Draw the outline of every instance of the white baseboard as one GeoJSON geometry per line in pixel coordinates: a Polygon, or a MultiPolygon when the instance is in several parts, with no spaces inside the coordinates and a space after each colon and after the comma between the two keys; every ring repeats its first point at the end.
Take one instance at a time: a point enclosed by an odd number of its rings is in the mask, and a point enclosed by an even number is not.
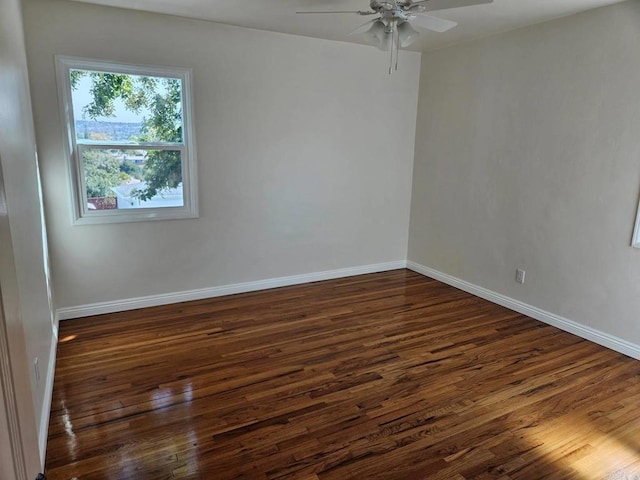
{"type": "Polygon", "coordinates": [[[42,471],[44,471],[44,463],[46,455],[46,450],[48,434],[48,430],[50,418],[55,371],[57,344],[57,337],[53,337],[51,341],[50,353],[47,372],[45,382],[46,380],[39,430],[39,443],[40,457],[42,465],[42,471]]]}
{"type": "MultiPolygon", "coordinates": [[[[626,355],[640,360],[640,346],[606,333],[479,286],[412,261],[399,260],[391,262],[338,269],[334,270],[267,279],[208,288],[139,297],[121,300],[61,308],[56,311],[57,320],[64,320],[149,307],[255,291],[285,286],[294,285],[404,268],[408,268],[414,271],[533,318],[626,355]]],[[[50,397],[53,384],[53,370],[48,373],[46,394],[50,397]]],[[[55,362],[55,348],[51,353],[55,362]]]]}
{"type": "Polygon", "coordinates": [[[424,266],[412,261],[407,261],[407,268],[421,274],[442,282],[479,297],[510,309],[583,338],[633,358],[640,360],[640,346],[617,337],[541,309],[452,276],[431,268],[424,266]]]}
{"type": "Polygon", "coordinates": [[[58,320],[63,320],[123,311],[182,302],[256,291],[273,288],[308,283],[318,281],[405,268],[407,264],[405,260],[345,268],[327,271],[281,277],[201,289],[146,296],[121,300],[60,308],[56,313],[58,320]]]}

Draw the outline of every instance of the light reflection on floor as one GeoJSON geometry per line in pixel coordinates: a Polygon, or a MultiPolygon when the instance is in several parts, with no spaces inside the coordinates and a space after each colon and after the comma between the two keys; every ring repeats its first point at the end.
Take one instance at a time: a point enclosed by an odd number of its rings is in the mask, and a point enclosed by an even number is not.
{"type": "Polygon", "coordinates": [[[71,421],[70,415],[65,402],[63,399],[62,404],[63,413],[62,415],[62,419],[64,426],[65,432],[69,438],[67,443],[70,454],[74,461],[77,459],[76,456],[78,449],[78,444],[76,435],[73,429],[73,425],[71,421]]]}
{"type": "Polygon", "coordinates": [[[546,422],[527,433],[526,438],[530,443],[538,445],[537,449],[547,463],[556,464],[560,467],[571,467],[583,480],[640,480],[640,432],[635,424],[631,423],[623,429],[606,433],[600,430],[596,422],[591,422],[582,415],[570,414],[550,422],[546,422]],[[589,438],[589,444],[584,444],[584,438],[589,438]],[[599,451],[597,455],[592,454],[595,450],[599,451]]]}
{"type": "MultiPolygon", "coordinates": [[[[173,388],[159,388],[150,395],[150,402],[154,410],[152,414],[158,423],[163,423],[163,418],[169,411],[167,407],[182,403],[188,407],[189,413],[182,422],[187,429],[184,433],[173,434],[162,441],[163,445],[155,447],[152,455],[141,455],[136,448],[118,452],[117,462],[126,478],[135,478],[136,473],[141,471],[152,472],[155,468],[160,469],[164,466],[173,464],[177,466],[173,470],[173,475],[178,478],[197,476],[200,472],[198,462],[193,461],[194,451],[200,443],[197,432],[192,426],[191,403],[193,399],[193,387],[191,383],[186,383],[183,388],[182,392],[178,393],[173,388]],[[184,455],[185,451],[189,453],[188,458],[184,455]]],[[[144,444],[140,444],[141,450],[144,451],[144,444]]],[[[158,440],[154,439],[157,446],[158,440]]]]}

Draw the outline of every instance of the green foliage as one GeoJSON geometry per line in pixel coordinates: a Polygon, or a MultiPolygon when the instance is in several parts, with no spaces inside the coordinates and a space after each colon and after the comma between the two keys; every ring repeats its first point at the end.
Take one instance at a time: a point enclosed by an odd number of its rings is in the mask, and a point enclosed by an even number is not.
{"type": "Polygon", "coordinates": [[[145,163],[144,180],[146,184],[146,188],[142,190],[137,190],[132,194],[141,200],[148,200],[157,194],[161,195],[163,191],[172,188],[176,188],[182,181],[181,155],[179,151],[156,150],[148,152],[145,163]]]}
{"type": "Polygon", "coordinates": [[[126,159],[121,162],[119,167],[120,171],[130,176],[131,177],[139,179],[142,178],[142,169],[137,165],[130,160],[126,159]]]}
{"type": "Polygon", "coordinates": [[[182,142],[182,125],[181,94],[180,81],[175,79],[163,79],[164,86],[167,91],[163,94],[157,93],[149,96],[147,105],[150,109],[152,113],[150,118],[144,118],[141,141],[148,142],[159,142],[178,143],[182,142]]]}
{"type": "MultiPolygon", "coordinates": [[[[151,117],[144,120],[141,141],[146,142],[161,142],[178,143],[182,142],[182,119],[180,81],[172,79],[165,79],[166,94],[158,94],[154,95],[149,105],[152,112],[151,117]]],[[[135,191],[135,196],[142,200],[147,200],[167,189],[177,187],[182,181],[182,165],[179,151],[156,150],[148,152],[145,164],[144,180],[147,186],[145,190],[135,191]]]]}
{"type": "Polygon", "coordinates": [[[83,77],[89,72],[78,70],[71,70],[70,73],[71,86],[74,90],[76,89],[78,84],[82,77],[83,77]]]}
{"type": "MultiPolygon", "coordinates": [[[[112,117],[115,113],[115,99],[121,99],[128,110],[137,113],[143,110],[150,111],[149,116],[144,118],[141,136],[138,140],[142,143],[179,143],[183,142],[182,120],[181,81],[177,79],[163,78],[71,70],[71,86],[75,89],[83,76],[90,76],[92,102],[84,108],[84,114],[93,120],[102,117],[112,117]]],[[[142,200],[147,200],[168,189],[177,187],[182,181],[182,165],[179,151],[151,150],[147,152],[143,174],[135,164],[127,165],[123,162],[119,167],[119,171],[145,181],[146,188],[134,191],[133,195],[142,200]]],[[[105,169],[94,169],[90,170],[85,167],[86,183],[99,186],[105,184],[105,169]]]]}
{"type": "Polygon", "coordinates": [[[120,169],[121,162],[111,154],[105,151],[96,149],[94,150],[83,150],[83,163],[84,163],[87,198],[106,197],[113,197],[115,196],[111,188],[119,185],[131,177],[120,169]]]}

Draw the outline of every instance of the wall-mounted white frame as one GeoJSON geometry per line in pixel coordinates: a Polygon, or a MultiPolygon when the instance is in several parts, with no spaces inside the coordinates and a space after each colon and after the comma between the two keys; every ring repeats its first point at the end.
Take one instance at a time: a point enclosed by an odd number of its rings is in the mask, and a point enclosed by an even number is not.
{"type": "Polygon", "coordinates": [[[636,248],[640,248],[640,200],[639,202],[637,212],[636,220],[634,230],[632,241],[632,246],[636,248]]]}
{"type": "Polygon", "coordinates": [[[57,55],[55,58],[60,108],[65,137],[65,153],[68,160],[68,167],[71,190],[72,219],[74,225],[83,225],[177,219],[198,217],[197,171],[195,134],[194,127],[192,70],[187,68],[129,64],[85,58],[57,55]],[[121,210],[90,210],[87,203],[83,169],[80,159],[81,149],[87,147],[76,141],[75,125],[72,101],[70,71],[74,69],[92,71],[158,77],[164,77],[180,79],[182,83],[181,95],[183,123],[183,141],[181,145],[162,146],[143,144],[135,144],[136,149],[163,149],[180,150],[182,158],[183,207],[137,208],[121,210]]]}

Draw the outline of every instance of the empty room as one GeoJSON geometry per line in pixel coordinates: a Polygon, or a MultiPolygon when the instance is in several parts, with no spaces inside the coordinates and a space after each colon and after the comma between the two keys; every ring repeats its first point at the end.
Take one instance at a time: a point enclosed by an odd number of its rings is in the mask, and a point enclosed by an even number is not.
{"type": "Polygon", "coordinates": [[[640,0],[235,0],[134,0],[0,0],[0,480],[185,479],[325,480],[510,479],[640,480],[640,135],[640,0]]]}

